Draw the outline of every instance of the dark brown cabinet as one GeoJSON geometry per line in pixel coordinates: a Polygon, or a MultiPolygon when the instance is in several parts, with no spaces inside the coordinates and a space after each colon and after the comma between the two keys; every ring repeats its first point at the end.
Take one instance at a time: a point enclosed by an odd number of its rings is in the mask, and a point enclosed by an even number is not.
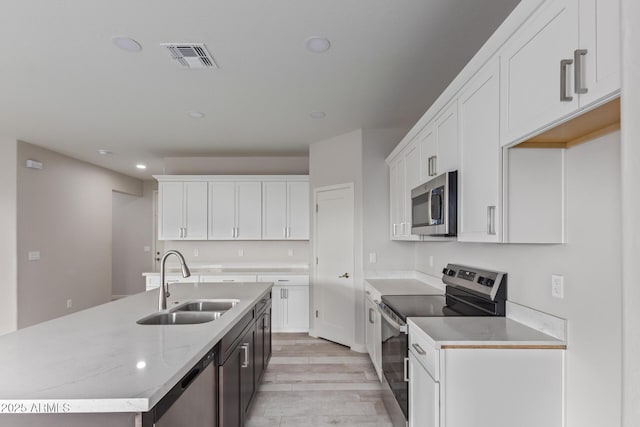
{"type": "Polygon", "coordinates": [[[268,364],[271,354],[272,343],[271,324],[271,302],[269,301],[263,312],[258,315],[256,323],[255,356],[255,368],[256,382],[260,382],[268,364]]]}

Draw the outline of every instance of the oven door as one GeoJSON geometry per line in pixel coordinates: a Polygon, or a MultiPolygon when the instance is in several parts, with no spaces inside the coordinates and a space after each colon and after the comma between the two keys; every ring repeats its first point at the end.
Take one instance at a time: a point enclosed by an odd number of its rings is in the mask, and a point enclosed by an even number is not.
{"type": "Polygon", "coordinates": [[[402,413],[405,424],[408,417],[408,383],[407,379],[408,345],[408,337],[406,331],[406,325],[399,324],[396,320],[392,318],[381,308],[382,358],[382,368],[384,376],[395,399],[402,413]]]}

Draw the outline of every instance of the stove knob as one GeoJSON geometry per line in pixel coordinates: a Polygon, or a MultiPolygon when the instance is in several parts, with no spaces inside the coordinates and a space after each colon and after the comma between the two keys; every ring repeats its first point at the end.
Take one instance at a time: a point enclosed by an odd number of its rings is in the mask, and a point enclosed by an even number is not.
{"type": "Polygon", "coordinates": [[[485,281],[485,285],[490,287],[494,285],[495,281],[492,279],[487,278],[485,281]]]}
{"type": "Polygon", "coordinates": [[[487,279],[483,278],[485,277],[480,276],[478,279],[478,284],[483,285],[485,285],[487,279]]]}
{"type": "Polygon", "coordinates": [[[447,275],[448,275],[448,273],[449,269],[447,268],[445,268],[442,270],[442,274],[447,275]]]}

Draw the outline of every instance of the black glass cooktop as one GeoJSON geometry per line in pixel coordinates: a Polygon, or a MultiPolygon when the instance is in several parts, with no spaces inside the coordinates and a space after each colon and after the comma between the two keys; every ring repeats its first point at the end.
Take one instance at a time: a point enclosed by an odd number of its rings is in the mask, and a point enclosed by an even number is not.
{"type": "Polygon", "coordinates": [[[450,315],[450,310],[444,310],[447,306],[445,296],[439,295],[382,295],[382,302],[399,317],[404,321],[408,317],[440,317],[450,315]]]}

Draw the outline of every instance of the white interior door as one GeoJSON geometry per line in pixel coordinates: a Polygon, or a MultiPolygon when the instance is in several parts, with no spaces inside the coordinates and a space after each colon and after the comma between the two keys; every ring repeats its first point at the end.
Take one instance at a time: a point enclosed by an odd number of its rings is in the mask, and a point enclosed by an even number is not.
{"type": "Polygon", "coordinates": [[[313,285],[315,318],[314,329],[316,335],[341,344],[352,346],[354,339],[355,304],[354,297],[354,192],[352,183],[343,185],[323,188],[314,190],[314,197],[317,208],[315,213],[314,244],[316,259],[315,272],[313,285]]]}

